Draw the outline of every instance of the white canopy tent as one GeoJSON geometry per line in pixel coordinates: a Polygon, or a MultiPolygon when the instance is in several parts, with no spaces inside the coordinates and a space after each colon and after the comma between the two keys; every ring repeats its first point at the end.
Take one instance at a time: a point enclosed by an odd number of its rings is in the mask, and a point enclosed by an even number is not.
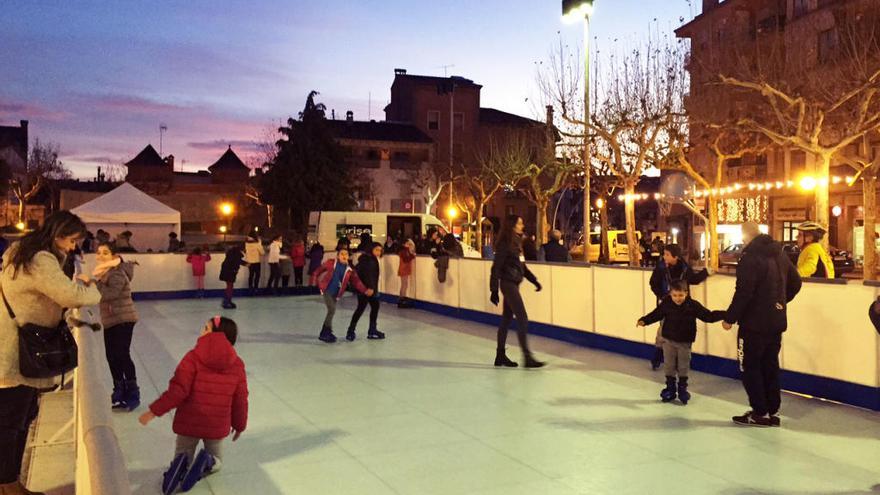
{"type": "Polygon", "coordinates": [[[131,243],[139,252],[166,250],[168,245],[168,233],[174,232],[180,235],[181,219],[180,212],[169,207],[128,183],[124,183],[111,191],[71,210],[85,222],[94,234],[99,228],[104,230],[114,237],[127,230],[133,233],[131,243]]]}

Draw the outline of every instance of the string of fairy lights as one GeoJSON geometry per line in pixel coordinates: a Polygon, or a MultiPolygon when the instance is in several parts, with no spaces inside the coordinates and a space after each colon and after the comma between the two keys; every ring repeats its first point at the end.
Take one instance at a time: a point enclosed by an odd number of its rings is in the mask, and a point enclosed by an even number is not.
{"type": "MultiPolygon", "coordinates": [[[[798,188],[804,191],[811,191],[821,186],[845,184],[851,187],[856,179],[852,176],[835,176],[820,178],[805,176],[796,182],[791,180],[785,181],[737,183],[726,187],[694,190],[690,194],[693,198],[720,197],[728,196],[746,191],[759,192],[798,188]]],[[[647,193],[619,194],[618,200],[623,201],[658,200],[663,199],[664,195],[658,192],[653,194],[647,193]]]]}

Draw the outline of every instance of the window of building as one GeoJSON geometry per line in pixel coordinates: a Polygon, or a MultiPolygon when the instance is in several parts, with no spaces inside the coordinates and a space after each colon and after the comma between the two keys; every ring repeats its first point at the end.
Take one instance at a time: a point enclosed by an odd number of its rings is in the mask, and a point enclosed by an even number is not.
{"type": "Polygon", "coordinates": [[[826,63],[831,61],[837,49],[837,34],[835,29],[829,29],[819,33],[818,40],[818,58],[820,63],[826,63]]]}
{"type": "Polygon", "coordinates": [[[796,242],[798,238],[798,233],[797,226],[803,222],[797,221],[799,222],[783,221],[783,243],[790,242],[796,242]]]}
{"type": "Polygon", "coordinates": [[[797,18],[806,14],[809,12],[809,0],[794,0],[793,17],[797,18]]]}
{"type": "Polygon", "coordinates": [[[427,126],[429,130],[439,130],[440,111],[429,111],[428,114],[427,126]]]}
{"type": "Polygon", "coordinates": [[[463,130],[464,126],[464,117],[463,113],[453,113],[453,126],[455,131],[463,130]]]}

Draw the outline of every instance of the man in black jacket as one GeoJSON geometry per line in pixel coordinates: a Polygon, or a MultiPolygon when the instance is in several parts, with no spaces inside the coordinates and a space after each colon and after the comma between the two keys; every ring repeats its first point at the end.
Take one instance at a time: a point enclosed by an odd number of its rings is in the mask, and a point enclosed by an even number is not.
{"type": "Polygon", "coordinates": [[[752,409],[743,415],[732,417],[734,423],[751,426],[780,426],[781,422],[778,415],[781,402],[778,355],[781,349],[782,334],[787,328],[787,304],[792,301],[801,288],[801,280],[796,269],[782,250],[782,246],[767,235],[761,234],[756,223],[747,221],[742,227],[744,241],[746,245],[736,271],[736,288],[723,325],[728,331],[734,323],[739,323],[738,352],[743,383],[752,409]]]}
{"type": "Polygon", "coordinates": [[[347,341],[354,341],[356,337],[355,331],[358,322],[368,303],[370,306],[370,319],[367,339],[385,339],[385,334],[377,330],[377,321],[380,304],[378,291],[380,271],[378,258],[382,255],[382,245],[373,242],[370,250],[363,253],[359,258],[355,269],[357,274],[364,286],[373,291],[371,297],[358,293],[358,305],[352,317],[346,336],[347,341]]]}
{"type": "Polygon", "coordinates": [[[566,263],[571,261],[571,257],[569,251],[561,244],[562,233],[558,230],[554,230],[550,232],[549,241],[541,247],[541,251],[539,254],[539,259],[543,261],[549,262],[566,263]]]}

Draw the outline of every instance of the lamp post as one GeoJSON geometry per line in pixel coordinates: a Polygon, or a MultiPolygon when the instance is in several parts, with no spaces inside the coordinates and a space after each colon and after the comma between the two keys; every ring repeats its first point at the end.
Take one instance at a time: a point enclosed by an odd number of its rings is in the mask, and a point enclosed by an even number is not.
{"type": "Polygon", "coordinates": [[[223,233],[224,237],[224,245],[226,241],[226,235],[229,229],[227,225],[231,225],[230,218],[234,212],[234,207],[232,203],[228,202],[224,202],[219,205],[219,210],[224,218],[224,224],[220,228],[221,233],[223,233]]]}
{"type": "Polygon", "coordinates": [[[589,262],[590,240],[589,232],[591,223],[590,179],[591,175],[591,161],[588,123],[590,118],[590,17],[593,12],[593,6],[594,0],[562,0],[563,18],[566,22],[575,22],[583,18],[584,22],[584,55],[585,59],[584,78],[584,148],[583,152],[585,181],[583,202],[584,216],[584,261],[589,262]]]}
{"type": "Polygon", "coordinates": [[[454,206],[450,205],[447,210],[447,216],[449,219],[449,228],[450,226],[449,232],[453,234],[454,227],[453,223],[458,214],[458,210],[454,206]]]}

